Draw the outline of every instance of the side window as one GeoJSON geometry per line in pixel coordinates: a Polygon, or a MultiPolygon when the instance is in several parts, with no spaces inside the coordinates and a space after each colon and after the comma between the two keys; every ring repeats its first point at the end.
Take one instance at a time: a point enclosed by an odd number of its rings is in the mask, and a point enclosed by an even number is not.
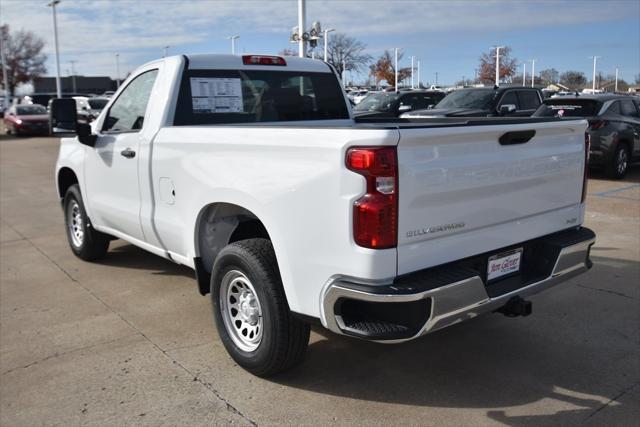
{"type": "Polygon", "coordinates": [[[540,100],[538,95],[536,91],[532,90],[518,90],[518,96],[520,103],[520,110],[534,110],[538,108],[540,104],[540,100]]]}
{"type": "Polygon", "coordinates": [[[112,105],[105,120],[102,131],[119,132],[136,131],[142,129],[145,114],[152,89],[159,70],[151,70],[136,77],[123,91],[112,105]]]}
{"type": "Polygon", "coordinates": [[[621,102],[614,102],[606,109],[607,113],[610,113],[621,114],[620,103],[621,102]]]}
{"type": "Polygon", "coordinates": [[[503,105],[512,104],[516,106],[516,110],[520,110],[519,104],[516,93],[516,91],[510,90],[505,93],[502,98],[498,107],[499,108],[503,105]]]}
{"type": "Polygon", "coordinates": [[[629,99],[630,100],[622,100],[620,101],[621,113],[622,115],[631,117],[638,118],[638,113],[634,105],[633,101],[629,99]]]}

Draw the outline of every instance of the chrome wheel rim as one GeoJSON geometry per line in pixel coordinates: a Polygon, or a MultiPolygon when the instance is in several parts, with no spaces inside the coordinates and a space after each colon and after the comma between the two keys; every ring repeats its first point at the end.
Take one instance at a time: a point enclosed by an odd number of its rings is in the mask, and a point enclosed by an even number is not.
{"type": "Polygon", "coordinates": [[[220,305],[223,322],[226,330],[237,347],[246,352],[251,352],[257,349],[260,344],[263,334],[263,322],[261,306],[255,290],[249,279],[241,272],[237,270],[231,270],[225,274],[221,282],[220,295],[220,305]]]}
{"type": "Polygon", "coordinates": [[[74,246],[78,248],[81,247],[84,239],[84,234],[83,219],[79,204],[74,199],[67,205],[67,222],[68,232],[72,242],[74,246]]]}
{"type": "Polygon", "coordinates": [[[618,173],[622,174],[626,171],[628,159],[627,161],[627,154],[625,149],[621,149],[618,153],[617,165],[618,173]]]}

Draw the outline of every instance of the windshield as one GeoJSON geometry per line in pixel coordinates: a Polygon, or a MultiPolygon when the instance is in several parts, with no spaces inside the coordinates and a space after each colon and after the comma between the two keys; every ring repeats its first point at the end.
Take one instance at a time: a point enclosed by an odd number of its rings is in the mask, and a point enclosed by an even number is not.
{"type": "Polygon", "coordinates": [[[376,111],[385,112],[393,110],[399,98],[399,94],[394,92],[384,92],[382,93],[370,94],[354,107],[354,111],[376,111]]]}
{"type": "Polygon", "coordinates": [[[472,109],[490,109],[490,105],[495,95],[495,91],[491,89],[471,89],[467,90],[464,89],[458,90],[448,95],[433,108],[438,109],[465,108],[472,109]]]}
{"type": "Polygon", "coordinates": [[[104,108],[108,102],[108,100],[106,99],[90,99],[87,101],[91,109],[100,110],[104,108]]]}
{"type": "Polygon", "coordinates": [[[601,107],[601,103],[595,100],[581,99],[561,99],[548,100],[535,112],[534,116],[539,117],[581,117],[596,116],[601,107]]]}
{"type": "Polygon", "coordinates": [[[19,115],[38,115],[47,114],[47,112],[46,108],[40,105],[29,105],[25,106],[18,106],[16,110],[16,114],[19,115]]]}

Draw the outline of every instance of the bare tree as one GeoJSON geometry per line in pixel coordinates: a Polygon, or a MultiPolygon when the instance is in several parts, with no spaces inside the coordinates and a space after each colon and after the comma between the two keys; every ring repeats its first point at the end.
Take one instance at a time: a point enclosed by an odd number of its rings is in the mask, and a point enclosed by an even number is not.
{"type": "MultiPolygon", "coordinates": [[[[478,79],[485,84],[495,83],[496,67],[496,52],[494,48],[488,52],[483,53],[480,58],[479,71],[478,79]]],[[[500,80],[504,79],[510,83],[516,71],[517,61],[515,58],[511,58],[511,48],[507,46],[500,49],[500,67],[499,76],[500,80]]]]}
{"type": "Polygon", "coordinates": [[[542,84],[548,85],[553,83],[557,83],[559,79],[559,71],[554,68],[549,69],[541,70],[539,76],[542,84]]]}
{"type": "Polygon", "coordinates": [[[328,56],[327,61],[335,67],[338,73],[342,74],[345,65],[347,70],[352,71],[360,71],[366,68],[373,58],[369,54],[365,53],[366,45],[354,38],[341,33],[335,33],[330,39],[328,45],[328,56]]]}
{"type": "Polygon", "coordinates": [[[568,71],[560,74],[560,82],[567,87],[572,90],[577,90],[583,88],[587,82],[587,80],[583,72],[576,71],[568,71]]]}
{"type": "MultiPolygon", "coordinates": [[[[385,80],[389,85],[393,86],[395,83],[395,58],[390,51],[385,50],[375,63],[370,66],[370,75],[374,77],[377,85],[380,81],[385,80]]],[[[411,71],[410,67],[398,68],[398,82],[401,82],[411,75],[411,71]]],[[[398,53],[398,61],[402,60],[403,54],[400,50],[398,53]]]]}
{"type": "MultiPolygon", "coordinates": [[[[45,61],[47,57],[42,51],[45,41],[30,31],[20,30],[16,32],[10,33],[8,24],[0,27],[0,37],[2,37],[2,47],[4,52],[7,68],[8,91],[13,96],[16,86],[21,83],[26,83],[46,73],[45,61]]],[[[0,68],[0,83],[4,83],[4,69],[0,68]]]]}

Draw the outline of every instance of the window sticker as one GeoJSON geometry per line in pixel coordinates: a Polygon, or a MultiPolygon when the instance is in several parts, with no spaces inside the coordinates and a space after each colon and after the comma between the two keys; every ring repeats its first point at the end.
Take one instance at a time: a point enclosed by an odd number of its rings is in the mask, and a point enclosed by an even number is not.
{"type": "Polygon", "coordinates": [[[241,78],[190,78],[191,91],[192,95],[192,107],[194,113],[236,113],[243,112],[243,101],[241,83],[241,78]]]}

